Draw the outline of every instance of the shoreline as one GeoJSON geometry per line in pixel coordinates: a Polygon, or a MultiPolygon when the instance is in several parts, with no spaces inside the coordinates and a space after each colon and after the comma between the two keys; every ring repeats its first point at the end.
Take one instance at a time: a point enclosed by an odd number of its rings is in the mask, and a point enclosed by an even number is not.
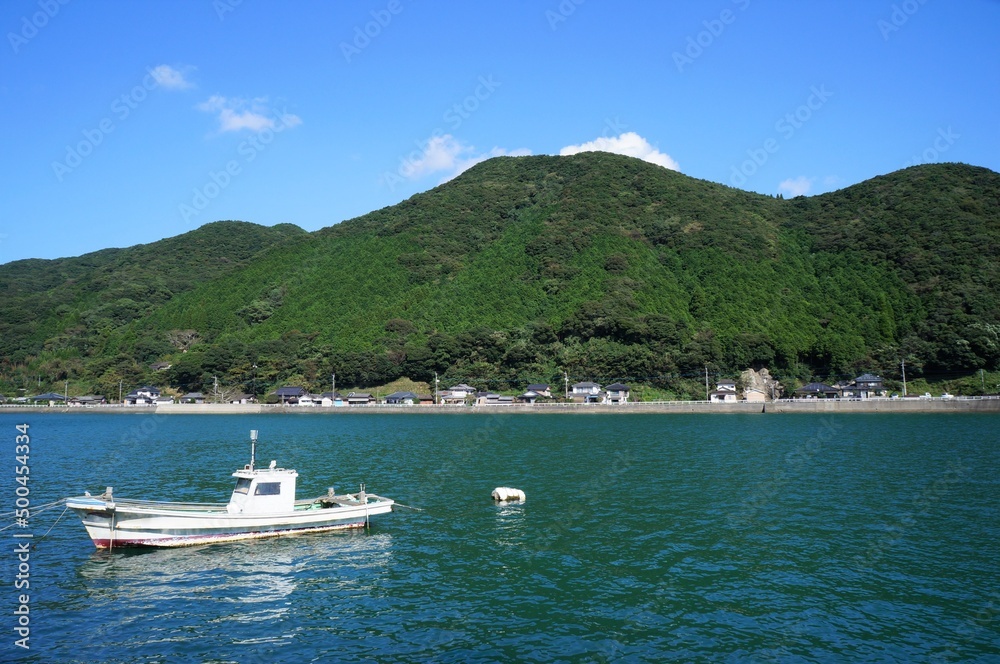
{"type": "Polygon", "coordinates": [[[173,414],[290,414],[301,415],[387,413],[431,413],[435,414],[516,413],[544,414],[561,413],[586,414],[669,414],[680,413],[733,414],[830,413],[955,413],[959,412],[1000,413],[1000,396],[944,399],[870,399],[866,400],[810,399],[755,402],[716,403],[702,401],[642,402],[617,405],[565,403],[461,406],[449,405],[377,405],[330,407],[307,407],[257,404],[171,404],[155,406],[122,406],[117,404],[96,406],[36,406],[0,405],[0,413],[38,414],[57,413],[99,413],[168,415],[173,414]]]}

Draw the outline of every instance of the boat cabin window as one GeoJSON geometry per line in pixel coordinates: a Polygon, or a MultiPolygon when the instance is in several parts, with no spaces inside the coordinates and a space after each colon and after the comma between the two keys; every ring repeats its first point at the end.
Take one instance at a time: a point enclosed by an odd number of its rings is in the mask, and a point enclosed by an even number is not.
{"type": "Polygon", "coordinates": [[[235,493],[243,494],[247,494],[251,483],[251,480],[248,478],[238,478],[234,492],[235,493]]]}
{"type": "Polygon", "coordinates": [[[266,483],[258,483],[255,491],[255,495],[280,495],[280,482],[268,482],[266,483]]]}

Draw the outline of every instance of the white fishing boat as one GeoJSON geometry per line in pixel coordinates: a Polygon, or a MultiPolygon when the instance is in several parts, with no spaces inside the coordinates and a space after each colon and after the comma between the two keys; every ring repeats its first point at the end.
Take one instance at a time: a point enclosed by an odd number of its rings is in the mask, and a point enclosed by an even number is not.
{"type": "Polygon", "coordinates": [[[362,527],[368,525],[370,517],[392,511],[394,500],[367,493],[363,484],[357,493],[336,495],[331,487],[326,495],[301,501],[295,499],[297,471],[290,469],[278,468],[273,460],[268,468],[255,468],[256,430],[251,432],[251,462],[232,474],[237,482],[228,503],[179,503],[114,498],[111,486],[100,496],[85,495],[66,499],[66,505],[79,515],[97,548],[132,547],[174,547],[362,527]]]}

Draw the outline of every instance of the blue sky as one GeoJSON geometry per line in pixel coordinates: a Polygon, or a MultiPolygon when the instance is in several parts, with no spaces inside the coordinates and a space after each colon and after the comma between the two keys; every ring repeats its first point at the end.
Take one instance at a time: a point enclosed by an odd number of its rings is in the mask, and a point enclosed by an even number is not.
{"type": "Polygon", "coordinates": [[[768,194],[811,195],[840,188],[917,163],[958,161],[1000,170],[1000,3],[995,0],[856,0],[766,3],[760,0],[677,2],[577,0],[453,3],[406,0],[351,2],[192,0],[125,3],[75,0],[7,0],[0,5],[0,116],[6,129],[0,166],[0,263],[31,257],[51,258],[154,241],[221,219],[239,219],[269,225],[288,221],[311,231],[393,204],[438,185],[481,159],[504,154],[565,154],[588,148],[629,153],[695,177],[768,194]]]}

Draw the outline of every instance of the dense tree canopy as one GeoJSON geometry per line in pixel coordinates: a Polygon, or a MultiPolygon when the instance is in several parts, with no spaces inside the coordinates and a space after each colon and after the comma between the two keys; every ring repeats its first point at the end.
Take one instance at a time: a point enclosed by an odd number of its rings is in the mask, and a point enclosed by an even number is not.
{"type": "Polygon", "coordinates": [[[569,157],[496,158],[478,165],[452,181],[394,206],[310,234],[288,224],[268,228],[241,222],[218,222],[161,242],[50,261],[30,260],[0,265],[0,391],[17,389],[30,377],[49,384],[71,377],[84,390],[116,394],[120,383],[153,382],[185,391],[203,389],[215,380],[260,393],[286,381],[324,389],[334,372],[340,385],[381,385],[397,378],[475,380],[494,389],[516,389],[531,381],[560,382],[565,372],[577,378],[629,381],[669,389],[684,375],[767,367],[774,373],[803,377],[847,374],[867,370],[892,374],[903,359],[912,373],[1000,369],[1000,175],[986,169],[949,163],[914,167],[828,194],[781,200],[695,179],[638,160],[604,153],[586,153],[569,157]],[[170,370],[153,372],[154,362],[171,363],[170,370]]]}

